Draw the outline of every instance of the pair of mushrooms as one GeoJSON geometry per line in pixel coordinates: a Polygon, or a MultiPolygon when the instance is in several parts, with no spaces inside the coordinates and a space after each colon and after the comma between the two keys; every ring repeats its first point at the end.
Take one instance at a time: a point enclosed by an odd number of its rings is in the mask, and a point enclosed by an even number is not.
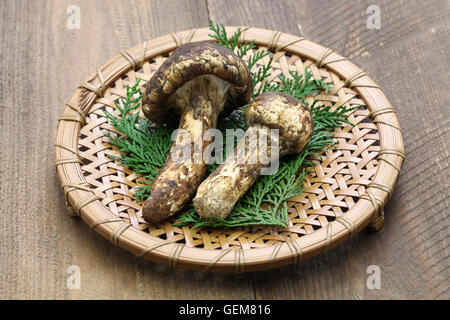
{"type": "MultiPolygon", "coordinates": [[[[226,160],[206,179],[202,182],[208,166],[203,158],[198,161],[174,161],[171,156],[172,152],[188,149],[203,156],[203,151],[211,142],[202,140],[199,144],[193,142],[196,128],[201,128],[201,138],[206,130],[216,127],[219,117],[228,115],[237,107],[244,105],[250,100],[252,91],[252,75],[245,63],[230,50],[212,42],[194,42],[181,46],[165,61],[146,85],[143,95],[143,112],[147,118],[158,124],[171,123],[179,119],[179,128],[188,131],[191,139],[184,139],[179,134],[173,143],[169,156],[153,182],[150,196],[143,205],[143,218],[150,223],[158,223],[178,212],[185,206],[197,190],[193,203],[195,208],[202,218],[225,217],[230,213],[238,199],[247,191],[260,175],[261,169],[267,165],[259,162],[249,164],[247,152],[244,161],[226,160]]],[[[301,151],[310,139],[313,129],[312,119],[308,107],[295,98],[281,93],[267,92],[252,101],[247,107],[244,116],[250,132],[266,133],[271,129],[279,129],[279,145],[280,155],[297,153],[301,151]]],[[[242,139],[236,148],[241,150],[247,139],[242,139]]]]}

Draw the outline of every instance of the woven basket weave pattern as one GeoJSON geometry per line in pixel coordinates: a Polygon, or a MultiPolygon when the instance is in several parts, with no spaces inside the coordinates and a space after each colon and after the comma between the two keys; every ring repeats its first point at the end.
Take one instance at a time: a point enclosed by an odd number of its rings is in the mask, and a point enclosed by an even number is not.
{"type": "MultiPolygon", "coordinates": [[[[173,49],[187,41],[208,40],[206,29],[182,32],[153,40],[126,51],[122,55],[111,60],[81,85],[60,118],[57,140],[57,168],[71,212],[79,215],[95,229],[114,243],[140,256],[172,266],[206,271],[237,272],[261,270],[297,262],[326,251],[353,236],[370,222],[373,229],[379,228],[383,221],[383,206],[391,194],[404,157],[400,131],[393,109],[388,102],[376,109],[367,104],[374,98],[360,91],[371,90],[385,99],[377,85],[357,68],[348,78],[328,66],[342,64],[343,71],[349,62],[332,51],[297,37],[267,30],[246,28],[241,40],[255,40],[259,47],[273,51],[272,74],[268,81],[276,81],[279,75],[289,76],[290,70],[302,74],[307,67],[315,78],[331,82],[336,92],[322,92],[314,97],[322,105],[360,107],[351,114],[349,120],[355,126],[345,125],[336,129],[337,149],[329,151],[321,161],[317,161],[304,185],[305,193],[288,201],[290,223],[287,228],[260,227],[224,229],[174,227],[175,217],[157,225],[148,225],[141,216],[142,203],[136,203],[132,194],[142,177],[107,156],[120,154],[117,148],[108,143],[105,133],[118,134],[104,115],[104,110],[118,115],[114,102],[126,95],[126,85],[132,86],[139,77],[143,87],[173,49]],[[380,128],[393,138],[400,137],[400,143],[383,144],[380,128]],[[288,49],[295,47],[304,48],[304,55],[288,49]],[[383,179],[377,178],[381,166],[384,172],[383,179]],[[313,48],[320,52],[313,57],[313,48]]],[[[267,56],[254,69],[269,61],[267,56]]],[[[229,33],[236,28],[228,28],[229,33]]]]}

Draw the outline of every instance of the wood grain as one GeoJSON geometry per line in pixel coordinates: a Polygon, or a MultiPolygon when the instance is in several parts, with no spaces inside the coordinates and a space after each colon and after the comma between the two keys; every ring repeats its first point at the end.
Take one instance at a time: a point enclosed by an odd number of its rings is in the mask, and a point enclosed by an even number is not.
{"type": "Polygon", "coordinates": [[[299,265],[254,275],[256,298],[267,299],[291,299],[302,298],[325,299],[403,299],[434,298],[449,299],[448,287],[449,165],[449,114],[450,92],[444,88],[449,81],[450,22],[449,3],[442,1],[377,1],[381,11],[381,29],[368,29],[366,9],[374,1],[249,1],[235,0],[226,2],[211,0],[209,4],[210,19],[229,25],[248,25],[272,28],[302,36],[326,46],[347,57],[364,70],[381,86],[396,109],[402,128],[407,158],[393,197],[386,207],[386,219],[384,228],[377,234],[361,233],[353,240],[322,256],[299,265]],[[366,286],[366,270],[369,265],[379,265],[383,282],[380,290],[368,290],[366,286]]]}
{"type": "Polygon", "coordinates": [[[450,20],[450,4],[444,1],[377,1],[381,11],[381,30],[368,30],[366,10],[373,1],[290,1],[242,1],[181,1],[95,1],[80,0],[44,1],[0,1],[0,133],[1,182],[0,187],[0,299],[171,299],[175,298],[222,299],[342,299],[346,298],[367,299],[448,299],[449,126],[448,106],[450,102],[449,82],[450,20]],[[100,65],[123,50],[151,38],[175,31],[207,25],[209,19],[229,25],[248,25],[278,30],[303,36],[330,48],[349,58],[365,71],[381,86],[396,109],[403,131],[407,159],[392,199],[387,205],[385,227],[378,233],[361,232],[356,238],[325,254],[303,264],[262,273],[235,275],[204,274],[172,269],[137,258],[106,241],[79,219],[69,218],[64,205],[64,197],[55,173],[53,146],[58,115],[78,84],[100,65]],[[66,285],[67,267],[77,264],[81,270],[81,290],[69,290],[66,285]],[[369,290],[366,285],[368,265],[378,265],[381,270],[381,290],[369,290]],[[68,5],[78,5],[81,11],[81,30],[71,30],[66,27],[68,5]]]}

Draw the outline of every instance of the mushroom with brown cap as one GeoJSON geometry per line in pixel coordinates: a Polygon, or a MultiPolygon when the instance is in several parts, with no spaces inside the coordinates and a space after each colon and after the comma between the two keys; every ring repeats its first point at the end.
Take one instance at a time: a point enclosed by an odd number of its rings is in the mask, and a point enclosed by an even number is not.
{"type": "Polygon", "coordinates": [[[239,142],[234,151],[211,175],[200,184],[193,202],[196,210],[202,218],[220,217],[225,219],[232,210],[235,204],[248,190],[261,174],[261,169],[269,166],[270,162],[261,161],[262,154],[272,156],[267,148],[274,144],[278,145],[279,157],[289,154],[297,154],[304,148],[311,138],[313,131],[313,123],[309,108],[299,100],[289,95],[275,92],[267,92],[256,98],[251,102],[245,111],[244,117],[248,128],[243,139],[239,142]],[[262,144],[260,138],[254,144],[250,143],[248,137],[256,134],[260,136],[269,137],[268,143],[262,144]],[[279,129],[278,140],[270,134],[270,129],[279,129]],[[236,158],[239,154],[243,155],[241,159],[236,158]]]}
{"type": "Polygon", "coordinates": [[[169,156],[152,184],[150,197],[145,201],[143,209],[143,217],[147,222],[156,223],[161,221],[182,209],[187,203],[197,188],[206,172],[206,164],[203,158],[203,151],[210,142],[203,141],[203,132],[216,126],[219,115],[229,113],[236,107],[243,105],[250,99],[252,90],[252,76],[245,63],[235,54],[230,50],[215,43],[209,42],[194,42],[183,45],[173,52],[165,62],[159,68],[147,84],[143,96],[143,111],[146,117],[152,121],[159,124],[173,122],[179,118],[179,129],[183,129],[190,134],[190,139],[183,138],[181,134],[177,135],[170,151],[169,156]],[[201,155],[200,159],[191,157],[182,161],[174,161],[171,155],[186,148],[190,149],[192,155],[201,155]]]}

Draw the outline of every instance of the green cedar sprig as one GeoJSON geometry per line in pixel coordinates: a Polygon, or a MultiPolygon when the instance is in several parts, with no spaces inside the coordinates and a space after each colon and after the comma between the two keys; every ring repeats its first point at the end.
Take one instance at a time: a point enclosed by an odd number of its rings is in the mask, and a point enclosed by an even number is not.
{"type": "Polygon", "coordinates": [[[120,116],[116,116],[108,111],[104,111],[105,115],[110,121],[113,127],[124,135],[118,136],[114,136],[110,134],[105,134],[109,139],[111,144],[115,145],[119,150],[122,156],[108,155],[112,158],[115,159],[120,163],[132,169],[136,173],[144,175],[145,180],[137,181],[145,186],[137,187],[134,195],[137,201],[147,198],[149,194],[152,181],[157,174],[159,170],[164,164],[171,146],[171,130],[166,127],[158,127],[152,126],[148,120],[139,116],[138,110],[142,96],[138,87],[140,80],[139,78],[133,87],[126,86],[126,97],[120,99],[120,103],[115,102],[115,106],[120,111],[120,116]]]}
{"type": "MultiPolygon", "coordinates": [[[[209,36],[217,40],[219,44],[233,51],[237,48],[237,55],[242,59],[251,50],[256,48],[254,39],[250,42],[246,41],[239,45],[239,39],[242,33],[240,26],[237,30],[231,37],[228,37],[226,29],[223,24],[215,24],[211,20],[209,27],[212,32],[209,36]]],[[[253,75],[253,90],[252,99],[263,92],[264,82],[271,74],[271,67],[272,59],[271,57],[268,63],[259,67],[253,75]],[[258,87],[258,90],[254,89],[258,87]]],[[[247,63],[247,64],[250,71],[260,60],[269,55],[268,51],[260,50],[250,56],[247,63]]]]}

